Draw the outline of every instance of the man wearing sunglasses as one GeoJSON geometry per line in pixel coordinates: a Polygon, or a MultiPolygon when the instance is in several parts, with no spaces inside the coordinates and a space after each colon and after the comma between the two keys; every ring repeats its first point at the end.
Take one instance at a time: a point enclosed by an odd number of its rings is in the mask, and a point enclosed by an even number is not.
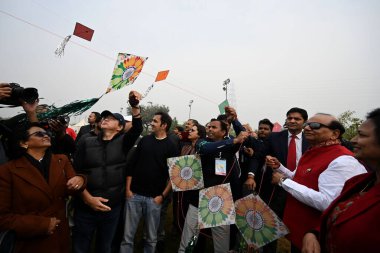
{"type": "MultiPolygon", "coordinates": [[[[251,173],[253,176],[250,181],[255,180],[255,185],[257,180],[259,180],[258,185],[261,185],[261,195],[270,195],[268,202],[271,209],[281,218],[283,217],[287,193],[280,187],[271,183],[271,178],[272,170],[261,165],[265,164],[265,157],[269,155],[277,158],[279,162],[289,168],[294,170],[301,156],[308,149],[308,144],[303,133],[303,124],[308,120],[308,114],[306,110],[297,107],[293,107],[287,111],[285,125],[287,129],[280,132],[272,132],[264,143],[264,147],[256,153],[256,155],[252,158],[251,173]],[[264,177],[262,176],[264,172],[264,177]]],[[[264,247],[264,253],[276,252],[277,244],[277,240],[264,247]]]]}
{"type": "Polygon", "coordinates": [[[278,159],[268,156],[266,160],[267,165],[275,170],[272,176],[272,182],[283,188],[288,194],[283,219],[290,231],[289,238],[292,244],[292,252],[300,252],[302,245],[302,239],[304,234],[318,225],[320,215],[328,206],[340,193],[345,181],[356,175],[361,174],[366,172],[365,168],[355,159],[350,151],[341,145],[341,137],[345,130],[341,123],[332,115],[319,113],[310,118],[307,122],[303,124],[305,137],[311,147],[303,154],[297,166],[296,170],[292,171],[286,168],[278,159]]]}

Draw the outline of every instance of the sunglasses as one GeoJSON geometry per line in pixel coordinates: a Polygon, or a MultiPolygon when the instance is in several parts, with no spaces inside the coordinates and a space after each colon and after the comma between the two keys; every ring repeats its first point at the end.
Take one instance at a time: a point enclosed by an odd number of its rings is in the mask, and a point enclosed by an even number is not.
{"type": "Polygon", "coordinates": [[[49,132],[43,131],[37,131],[33,133],[28,135],[28,137],[32,136],[33,135],[37,137],[40,137],[41,138],[46,136],[51,137],[51,134],[49,132]]]}
{"type": "Polygon", "coordinates": [[[313,130],[317,130],[323,127],[331,129],[331,127],[321,123],[315,122],[308,122],[303,124],[303,128],[306,128],[304,127],[308,126],[313,130]]]}

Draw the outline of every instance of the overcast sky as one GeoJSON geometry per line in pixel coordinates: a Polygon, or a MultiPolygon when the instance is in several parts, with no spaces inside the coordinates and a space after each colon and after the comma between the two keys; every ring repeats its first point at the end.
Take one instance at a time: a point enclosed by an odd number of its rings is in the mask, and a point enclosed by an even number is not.
{"type": "MultiPolygon", "coordinates": [[[[226,98],[222,86],[223,81],[230,77],[229,93],[242,123],[248,122],[256,128],[258,120],[266,117],[273,121],[284,122],[286,111],[293,106],[305,108],[311,115],[317,112],[325,112],[337,115],[347,110],[357,111],[356,116],[363,118],[367,112],[379,106],[380,84],[380,0],[277,1],[219,0],[153,0],[149,1],[109,0],[64,0],[60,1],[42,0],[0,0],[0,81],[20,83],[24,87],[32,86],[38,88],[43,103],[61,106],[75,100],[97,97],[103,94],[109,83],[118,52],[122,52],[149,57],[142,72],[133,85],[106,95],[90,110],[101,111],[105,108],[119,113],[121,107],[125,108],[129,91],[133,89],[143,93],[153,83],[156,73],[161,70],[170,70],[167,82],[158,83],[142,102],[168,105],[171,114],[183,123],[189,116],[189,101],[194,100],[190,116],[204,123],[218,114],[218,105],[226,98]],[[95,29],[91,43],[74,36],[66,47],[64,58],[57,58],[54,54],[55,49],[66,35],[72,34],[76,21],[95,29]]],[[[20,112],[20,110],[0,109],[0,116],[8,116],[20,112]]],[[[87,117],[88,111],[81,116],[87,117]]]]}

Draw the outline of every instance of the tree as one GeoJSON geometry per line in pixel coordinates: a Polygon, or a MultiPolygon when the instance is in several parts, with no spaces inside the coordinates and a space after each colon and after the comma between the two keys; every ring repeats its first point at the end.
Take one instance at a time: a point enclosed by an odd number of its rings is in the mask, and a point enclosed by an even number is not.
{"type": "Polygon", "coordinates": [[[174,117],[171,125],[170,131],[172,131],[175,127],[179,125],[178,121],[176,117],[174,117]]]}
{"type": "Polygon", "coordinates": [[[338,120],[342,123],[346,130],[344,134],[343,133],[343,138],[347,140],[350,140],[357,134],[359,126],[360,126],[363,121],[363,120],[356,117],[354,117],[355,111],[351,111],[349,110],[344,112],[338,116],[338,120]]]}
{"type": "MultiPolygon", "coordinates": [[[[143,126],[143,135],[147,135],[149,132],[149,127],[150,123],[152,120],[155,113],[160,111],[163,112],[169,113],[169,108],[167,107],[168,106],[149,103],[149,105],[140,105],[141,109],[141,114],[143,126]]],[[[129,107],[127,108],[128,114],[132,115],[131,108],[132,107],[129,107]]]]}

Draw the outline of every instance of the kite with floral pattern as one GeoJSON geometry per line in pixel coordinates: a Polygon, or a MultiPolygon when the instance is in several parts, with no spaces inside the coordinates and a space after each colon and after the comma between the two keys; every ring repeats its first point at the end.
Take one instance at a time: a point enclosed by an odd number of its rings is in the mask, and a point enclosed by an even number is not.
{"type": "Polygon", "coordinates": [[[169,170],[169,174],[172,185],[173,191],[180,191],[195,190],[200,189],[204,187],[203,176],[201,165],[201,162],[198,156],[194,155],[184,155],[186,156],[175,157],[167,159],[169,170]]]}
{"type": "Polygon", "coordinates": [[[235,208],[232,196],[231,188],[229,183],[226,184],[218,185],[204,189],[199,192],[199,200],[198,221],[200,229],[225,225],[235,224],[235,208]]]}
{"type": "Polygon", "coordinates": [[[236,225],[240,231],[247,243],[257,248],[261,247],[279,238],[284,236],[289,233],[288,229],[284,224],[270,208],[264,202],[258,195],[251,194],[235,202],[236,214],[236,225]]]}
{"type": "Polygon", "coordinates": [[[119,53],[114,69],[110,83],[109,87],[107,89],[107,93],[111,92],[111,91],[120,89],[128,85],[132,84],[136,79],[142,70],[143,66],[145,62],[148,58],[146,57],[142,57],[124,53],[119,53]]]}

